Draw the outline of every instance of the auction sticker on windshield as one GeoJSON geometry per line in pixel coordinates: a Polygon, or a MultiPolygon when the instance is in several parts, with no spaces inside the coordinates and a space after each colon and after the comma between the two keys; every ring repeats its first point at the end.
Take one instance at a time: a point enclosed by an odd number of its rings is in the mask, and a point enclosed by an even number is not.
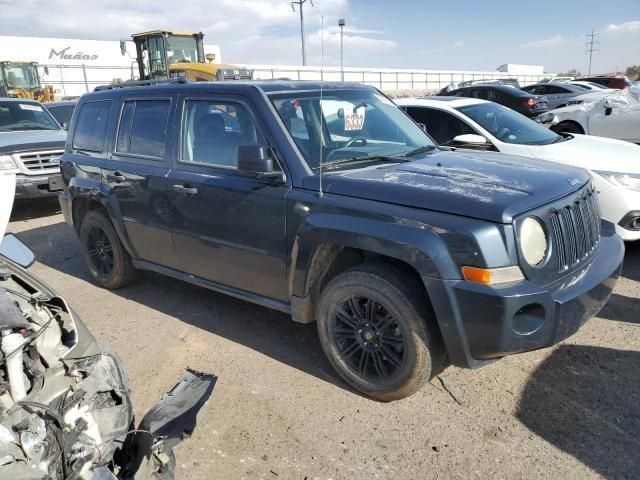
{"type": "Polygon", "coordinates": [[[41,112],[43,111],[41,106],[37,105],[29,104],[19,104],[19,107],[23,110],[33,111],[37,111],[41,112]]]}
{"type": "Polygon", "coordinates": [[[354,111],[350,113],[345,110],[344,117],[345,126],[344,131],[362,130],[364,125],[365,113],[364,109],[359,109],[354,111]]]}

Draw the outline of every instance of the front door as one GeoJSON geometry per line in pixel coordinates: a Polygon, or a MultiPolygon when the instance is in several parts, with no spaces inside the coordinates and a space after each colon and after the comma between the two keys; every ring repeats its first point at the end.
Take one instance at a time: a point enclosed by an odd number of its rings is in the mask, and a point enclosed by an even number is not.
{"type": "Polygon", "coordinates": [[[212,282],[281,301],[288,301],[286,274],[287,256],[285,218],[285,199],[290,187],[279,180],[261,179],[239,173],[236,168],[236,146],[243,144],[269,145],[246,100],[234,96],[217,97],[207,96],[185,98],[182,105],[181,147],[167,180],[168,197],[175,216],[173,228],[176,251],[183,271],[212,282]]]}
{"type": "Polygon", "coordinates": [[[640,105],[636,104],[629,105],[621,102],[617,102],[611,97],[607,106],[603,100],[595,104],[594,109],[596,109],[595,113],[588,119],[589,125],[589,134],[594,135],[624,140],[636,143],[640,143],[640,105]]]}
{"type": "Polygon", "coordinates": [[[172,219],[166,196],[166,177],[170,171],[171,135],[166,135],[176,103],[177,95],[170,96],[141,96],[125,98],[120,106],[117,130],[107,158],[103,163],[102,174],[104,183],[108,185],[111,194],[115,200],[114,205],[119,210],[114,217],[121,220],[125,235],[133,251],[133,258],[172,268],[178,268],[170,227],[172,219]]]}

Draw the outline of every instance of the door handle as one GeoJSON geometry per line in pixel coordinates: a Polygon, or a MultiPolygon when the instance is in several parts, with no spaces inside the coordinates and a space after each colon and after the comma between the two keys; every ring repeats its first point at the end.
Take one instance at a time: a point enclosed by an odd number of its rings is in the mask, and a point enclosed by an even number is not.
{"type": "Polygon", "coordinates": [[[126,180],[126,177],[119,172],[115,172],[112,174],[107,174],[106,179],[111,182],[120,183],[126,180]]]}
{"type": "Polygon", "coordinates": [[[194,187],[191,187],[186,185],[178,184],[174,184],[176,185],[172,185],[172,189],[176,192],[185,194],[194,195],[198,193],[198,189],[194,187]]]}

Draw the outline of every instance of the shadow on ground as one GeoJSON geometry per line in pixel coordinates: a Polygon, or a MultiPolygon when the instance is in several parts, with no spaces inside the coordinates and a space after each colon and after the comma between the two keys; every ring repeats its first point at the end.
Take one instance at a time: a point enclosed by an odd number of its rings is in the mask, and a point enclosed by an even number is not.
{"type": "MultiPolygon", "coordinates": [[[[279,361],[350,391],[349,387],[336,376],[321,349],[314,324],[303,325],[293,322],[289,316],[281,313],[164,276],[145,271],[139,280],[130,286],[114,291],[119,296],[141,304],[192,325],[253,349],[279,361]]],[[[18,237],[35,251],[38,262],[54,269],[88,282],[92,282],[80,250],[78,240],[70,227],[64,221],[17,233],[18,237]]],[[[68,299],[73,305],[73,298],[68,299]]]]}
{"type": "Polygon", "coordinates": [[[640,352],[576,345],[562,345],[533,372],[524,390],[518,409],[517,416],[530,430],[607,478],[636,478],[640,469],[640,385],[638,373],[640,369],[640,352]]]}
{"type": "Polygon", "coordinates": [[[20,221],[44,217],[60,213],[60,206],[57,197],[46,197],[46,198],[23,200],[15,200],[12,211],[10,221],[20,221]]]}
{"type": "Polygon", "coordinates": [[[626,250],[622,276],[634,281],[640,281],[640,241],[633,242],[626,242],[625,245],[626,250]]]}

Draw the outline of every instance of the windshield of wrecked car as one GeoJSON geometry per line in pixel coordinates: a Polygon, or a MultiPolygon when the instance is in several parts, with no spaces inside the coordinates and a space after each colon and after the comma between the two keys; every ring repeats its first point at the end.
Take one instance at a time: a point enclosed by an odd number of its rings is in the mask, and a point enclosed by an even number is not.
{"type": "Polygon", "coordinates": [[[462,113],[470,118],[487,130],[498,139],[506,143],[516,144],[537,145],[546,145],[557,141],[561,137],[534,121],[510,109],[494,103],[483,103],[460,107],[456,108],[462,113]]]}
{"type": "Polygon", "coordinates": [[[373,90],[341,90],[337,91],[325,91],[320,101],[320,91],[308,92],[298,92],[272,95],[271,99],[289,132],[309,166],[314,171],[318,171],[321,157],[323,167],[354,160],[383,159],[387,157],[399,158],[421,147],[435,146],[431,138],[391,101],[383,95],[373,90]]]}
{"type": "Polygon", "coordinates": [[[41,105],[35,102],[19,101],[4,102],[0,101],[0,130],[5,131],[34,130],[59,130],[61,127],[46,109],[41,105]]]}

